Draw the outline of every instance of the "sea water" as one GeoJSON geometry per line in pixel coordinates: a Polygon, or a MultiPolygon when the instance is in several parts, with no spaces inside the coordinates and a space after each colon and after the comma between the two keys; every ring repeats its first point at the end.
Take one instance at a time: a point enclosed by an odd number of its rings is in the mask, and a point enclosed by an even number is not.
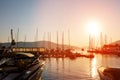
{"type": "Polygon", "coordinates": [[[41,77],[42,77],[42,80],[100,80],[99,76],[97,71],[98,67],[102,66],[115,67],[120,68],[120,57],[115,55],[106,55],[108,54],[103,55],[99,54],[95,54],[95,57],[93,58],[78,57],[74,59],[71,59],[67,57],[68,58],[46,58],[46,65],[41,77]]]}

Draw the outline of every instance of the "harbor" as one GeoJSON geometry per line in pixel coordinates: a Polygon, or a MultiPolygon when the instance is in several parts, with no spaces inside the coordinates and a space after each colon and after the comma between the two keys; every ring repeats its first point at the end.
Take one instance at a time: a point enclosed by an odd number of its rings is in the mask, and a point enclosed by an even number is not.
{"type": "MultiPolygon", "coordinates": [[[[89,51],[82,48],[80,49],[80,53],[75,53],[76,51],[73,52],[73,51],[69,49],[63,50],[65,51],[55,50],[48,50],[47,48],[43,47],[19,47],[19,44],[18,47],[13,47],[12,49],[13,53],[19,54],[18,55],[22,53],[23,54],[29,55],[31,53],[35,55],[36,56],[40,59],[44,59],[45,63],[44,64],[44,69],[42,66],[42,73],[41,70],[38,70],[38,73],[32,78],[28,78],[27,76],[27,79],[31,79],[31,80],[36,77],[36,80],[68,80],[70,79],[77,80],[81,79],[79,80],[101,80],[98,70],[101,66],[112,67],[119,69],[120,68],[119,64],[120,65],[119,61],[120,59],[119,55],[115,55],[117,54],[114,52],[116,54],[110,53],[106,53],[93,51],[89,51]],[[37,56],[41,56],[39,57],[37,56]]],[[[117,49],[115,47],[113,50],[112,52],[115,50],[117,49]]],[[[7,56],[7,58],[11,57],[12,55],[11,53],[11,56],[7,56]]],[[[14,56],[13,58],[17,58],[17,56],[16,57],[14,56]]],[[[19,56],[18,56],[19,59],[21,57],[19,56]]],[[[34,68],[31,68],[28,70],[32,69],[34,68]]],[[[22,79],[24,78],[20,78],[20,80],[22,79]]],[[[119,49],[117,47],[118,51],[119,49]]],[[[114,47],[113,45],[112,47],[114,47]]],[[[9,53],[8,55],[10,55],[9,53]]],[[[19,72],[18,70],[17,72],[19,72]]],[[[6,49],[7,51],[7,48],[6,49]]]]}
{"type": "MultiPolygon", "coordinates": [[[[92,37],[91,39],[89,36],[89,48],[80,48],[73,46],[70,45],[70,38],[68,40],[69,44],[67,45],[64,44],[64,37],[62,34],[62,44],[59,44],[58,41],[58,31],[57,34],[57,39],[56,44],[55,42],[53,47],[53,42],[50,40],[51,36],[49,35],[48,41],[44,40],[45,41],[25,42],[16,42],[13,35],[13,29],[11,29],[11,43],[1,43],[0,52],[0,76],[1,76],[0,80],[9,80],[9,78],[12,80],[16,80],[18,77],[19,79],[20,80],[65,80],[63,79],[67,80],[71,79],[76,80],[82,79],[80,80],[104,80],[108,79],[108,80],[114,77],[115,77],[115,80],[116,80],[118,76],[117,73],[119,73],[118,69],[120,69],[118,61],[119,58],[120,60],[120,46],[117,44],[101,44],[99,45],[103,45],[101,47],[97,49],[95,45],[96,45],[96,42],[92,42],[94,41],[92,37]],[[43,45],[37,45],[39,44],[45,44],[43,45]],[[101,70],[101,68],[104,68],[104,70],[101,70]],[[107,75],[103,74],[105,73],[109,75],[107,75]],[[103,67],[100,66],[105,66],[105,68],[103,67]],[[106,70],[109,70],[107,73],[106,70]],[[32,44],[32,46],[29,45],[32,44]],[[23,45],[24,43],[24,47],[23,45]],[[46,47],[45,45],[46,43],[46,47]]],[[[68,33],[69,37],[70,37],[70,33],[68,33]]]]}
{"type": "Polygon", "coordinates": [[[120,80],[120,35],[119,37],[120,31],[120,0],[0,0],[0,80],[120,80]]]}
{"type": "MultiPolygon", "coordinates": [[[[112,78],[110,77],[117,76],[116,72],[116,70],[120,69],[118,60],[120,59],[119,53],[120,49],[119,45],[117,44],[107,44],[106,46],[106,43],[101,46],[101,47],[97,49],[95,46],[96,43],[94,42],[93,38],[89,38],[89,48],[80,48],[73,46],[70,45],[70,39],[68,39],[69,44],[67,45],[64,44],[64,37],[62,34],[62,44],[59,44],[58,41],[58,32],[57,35],[57,39],[56,44],[55,42],[53,47],[53,43],[49,38],[51,38],[49,35],[48,41],[44,40],[45,41],[25,42],[16,42],[13,35],[13,29],[11,29],[11,43],[1,43],[0,52],[1,53],[0,58],[1,58],[0,63],[0,72],[1,77],[0,80],[9,80],[8,78],[12,79],[10,80],[16,80],[18,77],[19,79],[20,80],[65,80],[63,79],[67,80],[71,79],[76,80],[82,79],[80,80],[101,80],[105,78],[105,80],[106,80],[108,76],[108,80],[112,78]],[[115,70],[115,75],[113,75],[113,72],[108,72],[110,75],[104,75],[104,71],[108,70],[106,69],[110,69],[110,71],[111,71],[115,70]],[[106,67],[105,70],[101,71],[101,66],[105,66],[106,67]],[[43,45],[38,45],[38,44],[42,44],[43,45]],[[32,46],[29,45],[33,44],[32,45],[32,46]],[[24,47],[23,45],[24,43],[24,47]],[[46,43],[46,47],[45,45],[46,43]],[[17,72],[17,76],[16,74],[17,72]]],[[[70,33],[68,34],[70,38],[70,33]]],[[[118,74],[119,72],[119,71],[117,72],[118,74]]]]}

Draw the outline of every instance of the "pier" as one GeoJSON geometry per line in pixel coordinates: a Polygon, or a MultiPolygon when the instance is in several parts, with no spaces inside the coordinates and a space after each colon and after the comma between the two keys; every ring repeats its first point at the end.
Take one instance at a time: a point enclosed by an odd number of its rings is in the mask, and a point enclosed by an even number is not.
{"type": "Polygon", "coordinates": [[[41,47],[19,47],[17,48],[13,48],[14,53],[15,52],[19,52],[32,53],[37,53],[35,52],[41,53],[45,53],[46,49],[47,48],[41,47]]]}
{"type": "Polygon", "coordinates": [[[54,57],[57,58],[63,58],[68,57],[72,59],[75,59],[77,57],[83,57],[90,58],[94,58],[94,55],[92,54],[87,55],[80,53],[75,53],[71,52],[71,50],[70,49],[62,50],[46,49],[45,47],[20,47],[16,48],[13,48],[13,52],[19,52],[32,53],[41,55],[46,58],[54,57]]]}

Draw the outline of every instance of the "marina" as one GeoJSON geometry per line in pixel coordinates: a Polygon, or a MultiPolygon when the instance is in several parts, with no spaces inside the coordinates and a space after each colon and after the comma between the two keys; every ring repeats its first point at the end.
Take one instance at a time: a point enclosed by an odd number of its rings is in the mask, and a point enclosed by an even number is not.
{"type": "Polygon", "coordinates": [[[120,31],[120,0],[0,0],[0,80],[120,80],[120,35],[119,37],[120,31]]]}
{"type": "MultiPolygon", "coordinates": [[[[0,49],[0,80],[17,80],[15,79],[22,80],[67,80],[71,79],[76,80],[100,80],[117,80],[120,72],[118,71],[120,68],[118,61],[120,60],[119,53],[115,52],[120,50],[120,49],[119,45],[113,46],[115,45],[107,46],[105,45],[101,47],[101,50],[95,49],[94,48],[94,44],[90,41],[92,43],[89,43],[90,48],[89,49],[79,48],[79,51],[78,51],[74,48],[69,45],[67,49],[65,49],[65,45],[63,43],[62,45],[62,49],[60,49],[60,44],[58,44],[58,32],[57,34],[57,38],[56,49],[53,49],[52,46],[51,42],[49,42],[48,47],[42,46],[44,47],[38,47],[35,42],[34,45],[36,45],[36,47],[21,47],[19,46],[19,42],[17,42],[17,46],[16,48],[16,43],[13,37],[13,31],[11,28],[11,43],[7,43],[10,45],[6,45],[9,47],[5,47],[3,43],[3,45],[0,49]]],[[[43,41],[46,43],[48,42],[43,41]]]]}

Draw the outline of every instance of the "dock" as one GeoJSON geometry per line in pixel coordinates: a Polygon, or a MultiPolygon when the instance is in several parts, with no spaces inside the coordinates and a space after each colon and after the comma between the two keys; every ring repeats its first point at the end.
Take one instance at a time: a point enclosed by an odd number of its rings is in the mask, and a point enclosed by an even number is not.
{"type": "Polygon", "coordinates": [[[79,57],[93,58],[94,58],[94,55],[92,54],[87,55],[80,53],[73,53],[69,50],[71,49],[61,50],[57,50],[51,49],[49,50],[44,47],[19,47],[17,48],[13,48],[13,52],[19,52],[32,53],[41,55],[46,58],[54,57],[57,58],[63,58],[68,57],[72,59],[79,57]]]}

